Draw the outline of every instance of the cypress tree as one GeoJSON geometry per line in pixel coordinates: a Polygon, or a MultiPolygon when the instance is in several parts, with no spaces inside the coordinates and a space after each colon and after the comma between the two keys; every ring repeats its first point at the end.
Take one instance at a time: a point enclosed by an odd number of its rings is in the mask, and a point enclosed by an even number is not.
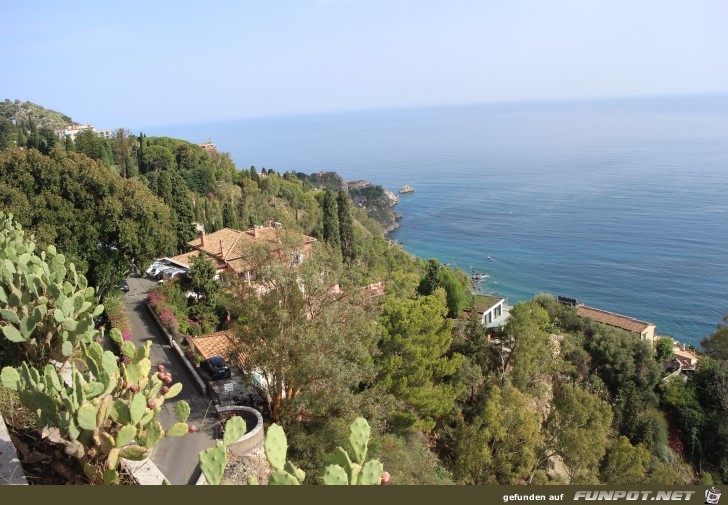
{"type": "Polygon", "coordinates": [[[354,240],[354,228],[349,201],[348,194],[343,190],[338,192],[337,201],[339,225],[339,231],[341,246],[342,257],[346,260],[350,261],[354,259],[356,255],[354,240]]]}
{"type": "Polygon", "coordinates": [[[335,193],[327,189],[323,201],[323,238],[326,243],[330,245],[333,250],[340,250],[340,246],[341,242],[340,238],[338,213],[335,193]]]}

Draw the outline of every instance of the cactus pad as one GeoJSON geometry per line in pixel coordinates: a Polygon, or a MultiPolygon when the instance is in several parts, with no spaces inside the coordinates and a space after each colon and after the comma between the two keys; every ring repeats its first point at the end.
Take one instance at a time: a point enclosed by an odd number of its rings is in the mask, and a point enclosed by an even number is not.
{"type": "Polygon", "coordinates": [[[370,460],[363,465],[359,476],[358,483],[360,485],[379,485],[381,482],[381,477],[383,470],[384,472],[382,463],[377,460],[370,460]]]}
{"type": "Polygon", "coordinates": [[[323,477],[323,483],[326,485],[347,485],[349,481],[347,474],[341,466],[337,465],[329,465],[326,469],[325,473],[323,477]]]}
{"type": "Polygon", "coordinates": [[[274,424],[269,427],[264,444],[264,448],[266,456],[272,467],[282,473],[285,465],[287,449],[287,438],[281,426],[277,424],[274,424]]]}
{"type": "Polygon", "coordinates": [[[354,458],[359,464],[363,464],[366,458],[368,444],[370,436],[370,428],[366,420],[358,416],[350,426],[350,432],[349,441],[352,447],[354,454],[354,458]]]}
{"type": "Polygon", "coordinates": [[[226,450],[222,444],[219,443],[215,446],[199,453],[200,467],[209,484],[217,485],[221,482],[227,462],[226,450]]]}
{"type": "Polygon", "coordinates": [[[242,418],[238,416],[234,416],[226,422],[223,438],[223,443],[226,447],[236,442],[245,434],[246,424],[242,418]]]}

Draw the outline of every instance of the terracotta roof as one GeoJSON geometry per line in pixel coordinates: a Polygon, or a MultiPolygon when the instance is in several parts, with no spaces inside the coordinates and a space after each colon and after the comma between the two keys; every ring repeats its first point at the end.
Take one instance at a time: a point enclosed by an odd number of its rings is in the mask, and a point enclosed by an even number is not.
{"type": "MultiPolygon", "coordinates": [[[[181,265],[182,266],[191,267],[192,263],[192,259],[198,255],[199,251],[195,250],[187,253],[172,257],[167,258],[168,260],[181,265]]],[[[207,258],[211,260],[215,266],[217,270],[225,269],[225,263],[219,257],[212,255],[207,254],[207,258]]]]}
{"type": "Polygon", "coordinates": [[[577,314],[582,317],[588,317],[600,323],[626,330],[632,332],[640,334],[653,324],[626,316],[586,306],[577,306],[577,314]]]}
{"type": "MultiPolygon", "coordinates": [[[[189,242],[189,246],[197,250],[202,250],[217,260],[217,268],[221,269],[227,266],[236,272],[241,273],[251,270],[254,266],[245,259],[250,253],[253,246],[260,244],[272,248],[282,244],[279,228],[269,226],[243,231],[226,228],[204,236],[205,245],[203,247],[201,236],[189,242]]],[[[301,234],[304,244],[315,242],[315,238],[301,234]]],[[[190,255],[181,255],[180,257],[190,255]]]]}
{"type": "Polygon", "coordinates": [[[693,353],[687,350],[683,350],[676,346],[673,350],[673,354],[678,357],[681,358],[690,360],[692,362],[696,362],[698,361],[698,357],[693,353]]]}
{"type": "MultiPolygon", "coordinates": [[[[235,351],[235,347],[233,343],[233,334],[227,330],[205,335],[198,337],[188,337],[188,341],[192,344],[197,352],[201,355],[203,359],[208,359],[216,356],[220,356],[229,360],[231,356],[235,351]]],[[[235,354],[238,367],[244,369],[249,361],[249,355],[244,352],[239,352],[235,354]]]]}

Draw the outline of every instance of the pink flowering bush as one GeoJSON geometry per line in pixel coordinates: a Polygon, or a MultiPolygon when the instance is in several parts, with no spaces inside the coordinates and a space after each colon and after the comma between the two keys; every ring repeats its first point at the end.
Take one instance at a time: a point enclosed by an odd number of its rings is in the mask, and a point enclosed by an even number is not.
{"type": "Polygon", "coordinates": [[[118,329],[121,333],[124,340],[131,341],[132,329],[125,306],[120,296],[116,292],[108,294],[104,300],[105,310],[110,323],[111,327],[118,329]]]}

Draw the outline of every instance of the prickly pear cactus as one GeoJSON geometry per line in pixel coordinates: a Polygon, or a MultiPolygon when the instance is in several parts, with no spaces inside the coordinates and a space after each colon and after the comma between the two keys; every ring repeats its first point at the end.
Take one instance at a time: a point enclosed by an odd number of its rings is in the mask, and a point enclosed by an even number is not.
{"type": "MultiPolygon", "coordinates": [[[[165,382],[156,371],[152,372],[149,357],[151,342],[137,349],[129,341],[124,344],[132,357],[125,363],[117,360],[112,352],[106,351],[96,342],[80,344],[80,358],[70,359],[70,380],[65,380],[51,363],[40,370],[23,363],[17,368],[5,367],[0,374],[1,386],[17,392],[23,405],[37,411],[39,427],[43,429],[44,436],[65,448],[66,453],[79,459],[91,483],[118,483],[118,462],[120,457],[132,460],[140,460],[148,457],[152,450],[165,436],[165,432],[157,418],[164,401],[179,393],[180,387],[170,387],[166,394],[160,393],[165,382]]],[[[168,428],[167,436],[182,436],[188,432],[189,426],[184,422],[189,414],[189,406],[181,400],[175,410],[184,414],[184,419],[168,428]]],[[[122,340],[118,330],[112,330],[111,335],[115,340],[122,340]]]]}
{"type": "Polygon", "coordinates": [[[14,221],[13,216],[0,211],[0,322],[4,338],[22,347],[22,353],[31,363],[44,363],[49,359],[64,360],[75,352],[81,343],[90,343],[100,334],[94,327],[93,318],[101,314],[105,307],[95,304],[95,289],[89,286],[85,277],[77,272],[73,263],[67,265],[66,258],[51,245],[44,251],[38,251],[35,242],[26,236],[20,225],[14,221]]]}
{"type": "Polygon", "coordinates": [[[245,421],[240,416],[235,416],[226,421],[224,435],[222,441],[218,441],[216,445],[199,453],[200,467],[208,483],[214,485],[219,485],[222,480],[227,463],[227,448],[242,437],[245,433],[246,429],[245,421]]]}
{"type": "Polygon", "coordinates": [[[376,485],[380,484],[384,466],[377,460],[365,461],[369,443],[371,430],[366,420],[360,417],[354,420],[350,426],[349,440],[354,456],[355,463],[350,458],[348,452],[338,446],[331,459],[332,463],[327,469],[323,479],[325,485],[376,485]]]}

